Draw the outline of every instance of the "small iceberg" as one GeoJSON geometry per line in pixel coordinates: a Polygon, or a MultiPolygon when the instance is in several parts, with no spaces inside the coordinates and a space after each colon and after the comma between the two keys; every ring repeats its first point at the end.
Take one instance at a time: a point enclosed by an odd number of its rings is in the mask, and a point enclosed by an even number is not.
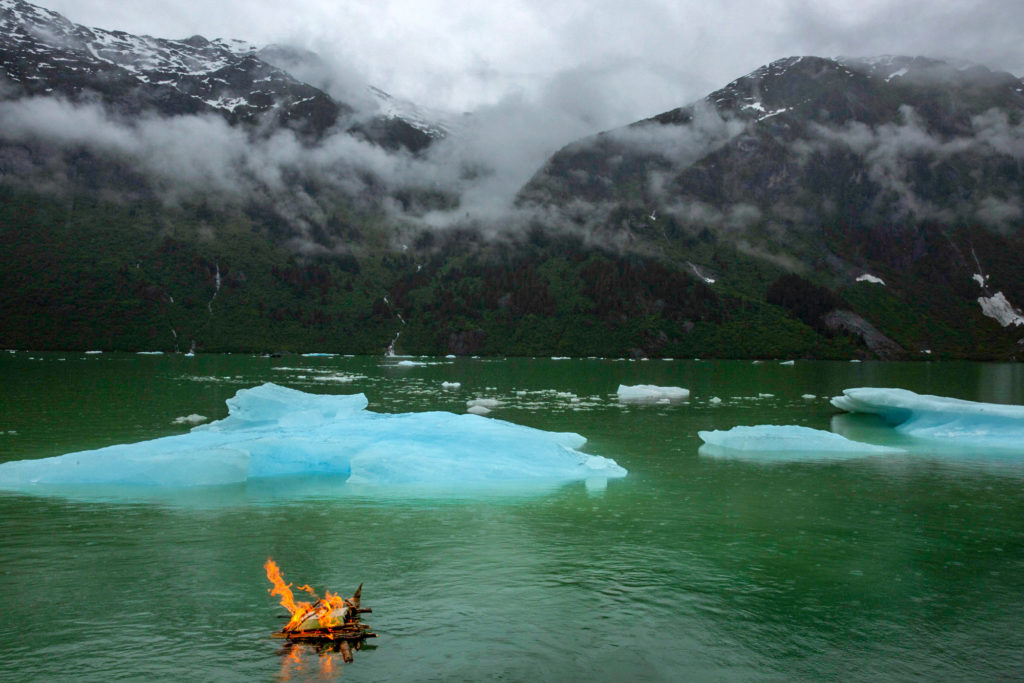
{"type": "Polygon", "coordinates": [[[171,423],[180,425],[185,424],[198,425],[208,420],[209,419],[205,416],[193,413],[186,416],[176,417],[171,423]]]}
{"type": "Polygon", "coordinates": [[[802,426],[782,425],[758,425],[754,426],[737,426],[727,430],[701,431],[697,434],[706,443],[698,450],[701,455],[750,459],[763,461],[782,462],[837,460],[856,458],[872,455],[903,453],[901,449],[853,441],[835,433],[802,426]]]}
{"type": "Polygon", "coordinates": [[[690,390],[681,387],[648,385],[619,385],[617,393],[618,401],[628,403],[652,403],[675,402],[688,400],[690,396],[690,390]]]}
{"type": "Polygon", "coordinates": [[[986,403],[931,395],[922,395],[905,389],[861,387],[843,390],[843,394],[830,399],[832,405],[846,412],[878,415],[898,432],[907,436],[941,443],[946,446],[954,445],[1016,450],[1024,453],[1024,406],[986,403]]]}
{"type": "Polygon", "coordinates": [[[162,487],[184,487],[231,484],[259,479],[301,475],[327,475],[346,478],[349,483],[381,486],[400,485],[470,485],[555,483],[624,477],[627,472],[611,459],[578,451],[587,441],[579,434],[550,432],[474,415],[459,415],[447,412],[385,414],[368,411],[365,395],[315,395],[269,383],[240,391],[227,401],[229,415],[224,419],[193,428],[189,433],[53,457],[0,464],[0,489],[39,491],[45,485],[116,485],[162,487]]]}

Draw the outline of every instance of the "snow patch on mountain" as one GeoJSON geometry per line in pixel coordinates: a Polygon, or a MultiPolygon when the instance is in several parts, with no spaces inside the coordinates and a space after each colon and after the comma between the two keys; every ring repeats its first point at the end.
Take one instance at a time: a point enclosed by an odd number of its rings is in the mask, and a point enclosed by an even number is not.
{"type": "Polygon", "coordinates": [[[981,306],[983,314],[996,320],[1001,326],[1006,327],[1013,325],[1018,326],[1024,324],[1024,314],[1010,303],[1001,291],[989,297],[978,297],[977,301],[981,306]]]}

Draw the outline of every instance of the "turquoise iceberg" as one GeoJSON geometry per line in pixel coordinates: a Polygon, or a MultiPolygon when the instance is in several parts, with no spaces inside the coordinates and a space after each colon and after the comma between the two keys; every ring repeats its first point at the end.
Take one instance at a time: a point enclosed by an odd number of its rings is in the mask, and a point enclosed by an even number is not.
{"type": "Polygon", "coordinates": [[[922,395],[905,389],[861,387],[843,390],[843,395],[831,398],[832,405],[847,412],[878,415],[902,435],[939,443],[948,447],[977,447],[1015,450],[1024,452],[1024,406],[984,403],[931,395],[922,395]]]}
{"type": "Polygon", "coordinates": [[[38,485],[120,484],[139,486],[176,487],[230,484],[256,479],[296,475],[336,475],[359,484],[451,484],[549,482],[625,477],[627,471],[608,458],[579,452],[587,440],[578,434],[550,432],[474,415],[439,412],[384,414],[368,411],[365,395],[314,395],[269,383],[240,391],[227,402],[229,414],[225,419],[194,428],[189,433],[42,459],[0,463],[0,489],[23,489],[38,485]]]}
{"type": "Polygon", "coordinates": [[[780,462],[838,460],[863,457],[869,455],[903,453],[901,449],[853,441],[835,433],[802,426],[784,425],[755,425],[751,426],[737,426],[727,430],[701,431],[697,434],[706,443],[699,451],[701,455],[728,457],[780,462]]]}

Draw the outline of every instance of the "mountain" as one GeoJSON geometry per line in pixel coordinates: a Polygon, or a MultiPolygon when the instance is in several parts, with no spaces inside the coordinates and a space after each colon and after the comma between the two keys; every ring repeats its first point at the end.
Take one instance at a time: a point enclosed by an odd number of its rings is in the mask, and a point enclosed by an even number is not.
{"type": "Polygon", "coordinates": [[[460,191],[488,173],[452,151],[461,125],[342,75],[308,50],[201,38],[170,40],[77,26],[58,14],[18,0],[0,2],[0,347],[67,349],[384,352],[469,354],[779,358],[1014,358],[1021,353],[1024,293],[1022,274],[1022,83],[1008,74],[921,58],[844,59],[790,58],[769,64],[690,105],[571,143],[536,171],[506,215],[480,217],[460,208],[460,191]],[[458,217],[439,226],[437,214],[458,217]]]}
{"type": "MultiPolygon", "coordinates": [[[[5,100],[26,97],[62,97],[73,103],[99,102],[125,118],[147,113],[163,116],[217,114],[230,123],[274,129],[285,126],[308,139],[318,139],[334,126],[357,130],[369,140],[386,147],[422,150],[444,133],[442,129],[415,118],[409,121],[394,107],[380,113],[362,111],[293,76],[283,66],[300,51],[280,47],[259,49],[240,40],[210,40],[198,35],[180,40],[170,40],[76,25],[57,13],[21,0],[0,0],[0,94],[5,100]]],[[[379,90],[382,100],[390,97],[379,90]]]]}
{"type": "MultiPolygon", "coordinates": [[[[1024,196],[1024,81],[980,66],[961,67],[928,58],[884,57],[869,59],[793,57],[768,64],[691,104],[569,145],[557,152],[520,192],[519,205],[548,212],[557,209],[606,238],[639,244],[691,268],[695,275],[759,298],[770,294],[767,281],[751,282],[751,273],[781,268],[809,282],[801,296],[810,296],[810,285],[845,291],[846,307],[864,314],[852,322],[831,321],[852,331],[869,318],[901,340],[905,352],[929,349],[940,331],[948,339],[992,324],[981,320],[983,313],[1000,322],[1020,320],[1024,288],[1019,267],[1024,196]],[[993,314],[996,300],[1009,302],[1007,313],[993,314]],[[726,248],[746,258],[721,258],[726,248]],[[909,332],[908,319],[922,317],[909,332]]],[[[818,314],[807,321],[821,328],[825,323],[818,314]]]]}

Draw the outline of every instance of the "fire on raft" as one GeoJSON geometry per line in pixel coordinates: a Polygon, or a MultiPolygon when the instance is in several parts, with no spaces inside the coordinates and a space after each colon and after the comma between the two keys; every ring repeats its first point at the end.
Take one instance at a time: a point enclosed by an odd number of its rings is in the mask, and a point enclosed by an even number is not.
{"type": "Polygon", "coordinates": [[[327,590],[321,599],[308,584],[295,589],[311,594],[313,602],[296,601],[291,588],[292,584],[286,584],[275,561],[268,559],[264,567],[272,586],[270,593],[281,598],[280,602],[290,613],[289,622],[272,636],[293,641],[320,642],[335,642],[340,644],[345,661],[351,661],[350,643],[358,648],[364,639],[377,637],[366,624],[361,623],[360,614],[373,612],[371,608],[360,607],[362,583],[350,598],[344,598],[327,590]]]}

